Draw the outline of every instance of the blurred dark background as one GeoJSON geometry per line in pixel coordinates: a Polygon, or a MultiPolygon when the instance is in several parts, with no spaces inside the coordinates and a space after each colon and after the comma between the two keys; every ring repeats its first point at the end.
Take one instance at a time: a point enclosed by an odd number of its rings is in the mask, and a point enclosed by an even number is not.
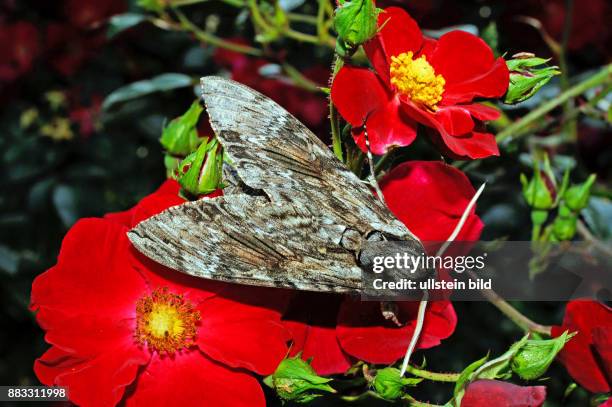
{"type": "MultiPolygon", "coordinates": [[[[125,21],[108,22],[111,16],[128,12],[145,13],[137,4],[126,0],[0,0],[0,385],[38,384],[32,370],[33,362],[47,347],[28,307],[32,279],[54,264],[63,235],[77,219],[126,209],[159,186],[166,176],[159,139],[164,123],[184,112],[195,98],[194,87],[200,75],[223,72],[258,89],[279,101],[322,137],[327,133],[326,99],[303,90],[273,76],[281,59],[289,61],[310,79],[325,86],[334,49],[322,49],[291,42],[276,44],[278,60],[249,57],[208,47],[186,32],[165,30],[145,22],[118,33],[125,21]],[[150,79],[166,73],[174,73],[167,81],[139,94],[128,88],[107,99],[110,93],[136,81],[150,79]]],[[[467,29],[490,37],[493,21],[497,30],[497,48],[502,54],[529,51],[541,56],[555,56],[545,41],[547,35],[562,42],[568,0],[480,1],[416,0],[383,2],[407,8],[424,29],[438,30],[461,23],[467,29]]],[[[490,159],[468,173],[475,183],[495,177],[477,210],[487,226],[483,238],[504,236],[516,239],[529,239],[529,210],[521,200],[518,174],[523,171],[520,145],[505,151],[501,159],[490,159]]],[[[461,370],[467,362],[482,357],[489,349],[502,350],[519,337],[520,331],[488,304],[480,303],[456,304],[459,321],[457,332],[441,346],[428,352],[428,365],[461,370]]],[[[569,75],[587,74],[610,61],[612,8],[608,0],[582,0],[574,6],[566,43],[569,75]]],[[[590,172],[598,172],[600,185],[610,179],[610,123],[586,119],[580,121],[577,144],[556,155],[571,162],[578,180],[590,172]]],[[[222,2],[209,1],[186,7],[186,12],[197,25],[213,28],[220,37],[238,39],[254,36],[243,11],[222,2]]],[[[563,304],[527,303],[516,305],[533,319],[546,324],[561,323],[563,304]]],[[[600,189],[596,193],[592,217],[597,219],[598,236],[604,239],[610,237],[609,189],[600,189]]],[[[562,379],[549,382],[549,393],[558,401],[571,380],[559,365],[549,375],[562,379]]],[[[286,1],[286,7],[313,14],[317,6],[306,0],[286,1]]],[[[578,389],[567,399],[568,404],[585,405],[588,396],[578,389]]],[[[431,158],[427,146],[417,145],[410,151],[410,158],[431,158]]],[[[537,97],[550,98],[559,92],[560,83],[556,79],[537,97]]],[[[531,105],[507,111],[510,116],[522,115],[531,105]]]]}

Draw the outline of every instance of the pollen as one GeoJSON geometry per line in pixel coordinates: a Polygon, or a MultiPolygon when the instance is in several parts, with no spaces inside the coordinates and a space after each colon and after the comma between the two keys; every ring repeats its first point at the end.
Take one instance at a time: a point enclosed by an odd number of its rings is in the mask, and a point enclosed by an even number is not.
{"type": "Polygon", "coordinates": [[[426,107],[431,110],[436,110],[444,92],[445,80],[442,75],[436,75],[435,70],[426,59],[425,54],[414,60],[412,51],[391,57],[390,75],[391,79],[391,83],[397,90],[401,94],[408,97],[415,103],[426,107]]]}
{"type": "Polygon", "coordinates": [[[197,326],[201,314],[181,295],[169,292],[167,288],[155,289],[150,295],[140,298],[136,304],[136,325],[135,338],[138,343],[160,353],[172,354],[179,350],[193,346],[197,330],[197,326]]]}

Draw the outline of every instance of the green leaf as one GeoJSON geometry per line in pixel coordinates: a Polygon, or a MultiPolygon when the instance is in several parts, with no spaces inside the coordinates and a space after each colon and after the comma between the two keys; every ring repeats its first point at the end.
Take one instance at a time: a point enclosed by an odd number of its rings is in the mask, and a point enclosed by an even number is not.
{"type": "Polygon", "coordinates": [[[488,354],[486,356],[472,363],[465,368],[462,372],[460,376],[455,385],[454,392],[454,400],[456,406],[460,406],[462,398],[465,392],[465,389],[474,371],[484,364],[488,358],[488,354]]]}
{"type": "Polygon", "coordinates": [[[107,31],[107,36],[109,39],[124,31],[137,25],[146,20],[146,16],[141,14],[135,13],[126,13],[112,16],[109,21],[109,25],[107,31]]]}
{"type": "Polygon", "coordinates": [[[107,96],[102,105],[103,109],[107,110],[117,103],[128,101],[134,99],[153,93],[191,86],[193,82],[191,77],[187,75],[178,73],[165,73],[151,79],[134,82],[115,90],[107,96]]]}

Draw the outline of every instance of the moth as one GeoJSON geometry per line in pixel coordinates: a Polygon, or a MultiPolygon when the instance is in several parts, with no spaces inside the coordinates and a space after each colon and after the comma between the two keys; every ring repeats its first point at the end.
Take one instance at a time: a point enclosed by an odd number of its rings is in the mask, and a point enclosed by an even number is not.
{"type": "Polygon", "coordinates": [[[336,158],[325,144],[293,116],[269,98],[239,83],[219,77],[210,76],[201,79],[202,95],[212,127],[232,166],[223,170],[228,184],[223,196],[189,202],[168,209],[140,223],[128,233],[129,239],[141,253],[161,264],[193,276],[241,284],[327,292],[359,292],[362,287],[362,274],[375,254],[364,249],[366,242],[383,240],[404,241],[409,251],[417,255],[423,252],[422,244],[388,209],[371,191],[369,187],[336,158]]]}

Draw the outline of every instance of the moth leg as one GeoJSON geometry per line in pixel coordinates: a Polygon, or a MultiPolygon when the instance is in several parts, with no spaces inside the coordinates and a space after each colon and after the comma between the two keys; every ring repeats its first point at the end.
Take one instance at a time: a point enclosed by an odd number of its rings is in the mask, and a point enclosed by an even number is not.
{"type": "Polygon", "coordinates": [[[399,307],[398,309],[397,303],[393,302],[385,301],[381,301],[380,304],[381,313],[386,320],[390,320],[399,327],[402,327],[403,325],[398,318],[399,307]]]}

